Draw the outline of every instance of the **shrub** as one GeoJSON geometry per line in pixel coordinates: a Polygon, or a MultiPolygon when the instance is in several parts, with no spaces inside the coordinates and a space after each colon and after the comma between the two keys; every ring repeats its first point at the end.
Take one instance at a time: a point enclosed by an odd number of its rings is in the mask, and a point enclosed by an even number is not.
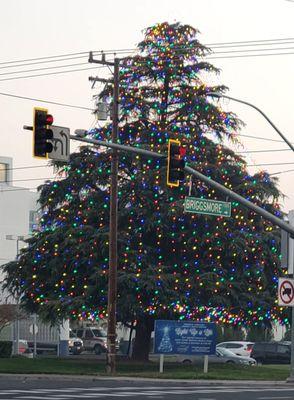
{"type": "Polygon", "coordinates": [[[12,341],[0,341],[0,357],[3,358],[10,357],[12,352],[12,341]]]}

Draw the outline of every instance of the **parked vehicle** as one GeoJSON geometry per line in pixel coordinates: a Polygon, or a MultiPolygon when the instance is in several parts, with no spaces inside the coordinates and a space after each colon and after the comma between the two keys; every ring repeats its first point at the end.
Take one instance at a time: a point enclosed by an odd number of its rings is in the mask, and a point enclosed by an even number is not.
{"type": "Polygon", "coordinates": [[[254,343],[253,342],[243,341],[228,341],[226,342],[222,342],[220,343],[215,347],[220,348],[224,348],[229,350],[235,354],[235,355],[242,356],[246,356],[250,357],[251,355],[252,348],[254,343]]]}
{"type": "MultiPolygon", "coordinates": [[[[58,343],[56,342],[41,342],[37,341],[36,346],[37,354],[52,353],[57,354],[58,348],[58,343]]],[[[68,342],[69,350],[69,352],[75,355],[80,354],[83,350],[83,342],[80,338],[76,337],[70,330],[70,338],[68,342]]],[[[34,347],[34,342],[30,341],[28,344],[30,350],[33,351],[34,347]]]]}
{"type": "Polygon", "coordinates": [[[291,347],[289,344],[276,342],[256,342],[253,347],[251,355],[253,357],[256,359],[257,363],[264,364],[289,364],[291,359],[291,347]]]}
{"type": "Polygon", "coordinates": [[[18,353],[21,354],[27,353],[29,348],[27,340],[20,339],[19,342],[19,348],[18,353]]]}
{"type": "MultiPolygon", "coordinates": [[[[84,345],[84,349],[90,351],[94,351],[98,355],[107,352],[107,334],[105,330],[99,327],[93,326],[94,327],[89,327],[73,330],[74,334],[78,337],[83,340],[84,345]]],[[[119,343],[120,342],[116,341],[116,350],[119,350],[119,343]]]]}
{"type": "MultiPolygon", "coordinates": [[[[246,356],[238,356],[229,350],[224,348],[220,347],[216,349],[216,354],[208,356],[209,363],[235,364],[252,366],[256,364],[256,360],[250,357],[246,356]]],[[[177,361],[188,364],[195,363],[199,363],[203,362],[203,356],[183,355],[177,355],[177,361]]]]}
{"type": "MultiPolygon", "coordinates": [[[[37,354],[52,353],[57,354],[58,344],[55,342],[37,342],[36,344],[36,348],[37,354]]],[[[28,345],[30,350],[33,351],[34,347],[34,342],[30,341],[29,340],[28,345]]]]}
{"type": "Polygon", "coordinates": [[[69,347],[69,352],[75,355],[81,354],[84,348],[83,344],[83,340],[75,335],[75,334],[71,329],[69,334],[70,338],[68,343],[69,347]]]}

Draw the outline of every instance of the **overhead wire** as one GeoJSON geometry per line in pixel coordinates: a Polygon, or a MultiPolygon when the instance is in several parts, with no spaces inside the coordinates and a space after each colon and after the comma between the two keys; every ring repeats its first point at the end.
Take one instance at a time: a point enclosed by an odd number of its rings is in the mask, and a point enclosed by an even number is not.
{"type": "MultiPolygon", "coordinates": [[[[77,72],[89,70],[97,69],[97,67],[88,67],[90,68],[77,69],[65,71],[60,71],[49,73],[41,74],[37,74],[28,76],[24,76],[8,78],[0,79],[0,81],[6,81],[22,79],[38,77],[43,76],[56,75],[60,74],[64,74],[68,73],[77,72]]],[[[104,66],[101,68],[105,68],[104,66]]]]}
{"type": "Polygon", "coordinates": [[[284,165],[294,165],[294,162],[283,162],[279,163],[266,163],[252,164],[248,164],[245,166],[249,167],[266,166],[284,165]]]}
{"type": "MultiPolygon", "coordinates": [[[[89,52],[79,52],[77,53],[71,53],[35,58],[26,59],[9,61],[4,62],[0,62],[1,69],[33,65],[44,63],[65,61],[73,59],[83,58],[88,56],[89,52]],[[19,64],[24,63],[26,64],[19,64]]],[[[232,42],[216,43],[208,44],[206,45],[220,50],[229,47],[235,48],[236,47],[268,46],[279,45],[279,46],[294,43],[294,38],[282,38],[280,39],[272,39],[264,40],[246,41],[232,42]]],[[[93,54],[98,55],[121,54],[138,50],[136,47],[132,49],[127,49],[97,50],[93,51],[93,54]]],[[[179,47],[174,47],[172,51],[185,50],[195,50],[195,47],[187,46],[181,46],[179,47]]],[[[269,50],[274,51],[281,49],[248,49],[246,50],[240,50],[240,52],[261,51],[265,51],[269,50]]],[[[233,51],[219,52],[215,52],[216,54],[238,52],[238,50],[231,50],[233,51]]]]}
{"type": "Polygon", "coordinates": [[[264,153],[275,152],[292,151],[292,149],[285,148],[287,149],[273,149],[257,150],[253,150],[237,151],[234,153],[238,154],[255,153],[264,153]]]}
{"type": "MultiPolygon", "coordinates": [[[[250,135],[242,134],[236,134],[236,136],[244,137],[248,138],[259,139],[257,140],[271,141],[273,142],[286,143],[282,140],[276,139],[272,139],[268,138],[260,137],[250,135]]],[[[294,144],[293,142],[292,144],[294,144]]]]}
{"type": "Polygon", "coordinates": [[[0,76],[7,75],[17,74],[24,73],[32,72],[41,71],[52,69],[63,68],[71,67],[75,66],[88,65],[88,62],[84,63],[79,63],[63,65],[53,66],[40,68],[25,70],[20,71],[16,71],[0,73],[0,76]]]}
{"type": "Polygon", "coordinates": [[[286,170],[273,173],[269,174],[270,176],[277,175],[290,172],[294,172],[294,169],[289,169],[291,170],[286,170]]]}
{"type": "Polygon", "coordinates": [[[54,177],[49,177],[33,178],[17,179],[16,179],[5,181],[5,183],[23,182],[29,181],[46,180],[61,180],[64,178],[62,177],[56,177],[52,176],[54,177]],[[59,178],[61,179],[58,179],[59,178]]]}
{"type": "Polygon", "coordinates": [[[78,109],[86,110],[90,111],[94,111],[94,109],[82,106],[68,104],[66,103],[55,102],[53,101],[40,99],[23,96],[16,95],[7,93],[0,92],[0,95],[9,97],[23,99],[32,101],[36,101],[50,104],[59,105],[65,107],[73,108],[78,109]]]}
{"type": "MultiPolygon", "coordinates": [[[[35,178],[30,178],[7,181],[11,183],[14,182],[28,181],[43,180],[45,181],[43,184],[51,183],[53,180],[56,181],[60,181],[64,179],[64,177],[60,177],[56,176],[58,177],[35,178]],[[50,182],[45,182],[47,181],[45,180],[50,180],[50,182]]],[[[0,193],[5,192],[16,191],[31,190],[35,190],[39,187],[27,188],[15,188],[13,187],[8,189],[8,188],[3,189],[3,186],[0,185],[0,193]]],[[[279,163],[259,164],[248,164],[247,167],[265,166],[282,165],[294,164],[294,162],[292,163],[279,163]]],[[[294,172],[294,169],[280,171],[268,174],[271,176],[278,175],[285,173],[294,172]]]]}
{"type": "MultiPolygon", "coordinates": [[[[86,55],[74,57],[65,58],[57,59],[50,60],[52,59],[40,61],[37,61],[29,63],[13,65],[3,66],[0,66],[0,69],[16,68],[21,67],[33,65],[43,64],[50,63],[56,63],[62,61],[74,60],[84,58],[88,58],[88,55],[84,54],[86,55]]],[[[0,64],[1,65],[1,62],[0,64]]]]}
{"type": "MultiPolygon", "coordinates": [[[[285,38],[283,39],[274,39],[250,41],[230,42],[209,44],[206,46],[214,46],[220,49],[227,47],[244,47],[264,45],[290,44],[293,38],[285,38]]],[[[39,63],[66,61],[71,58],[66,58],[61,59],[61,57],[77,55],[80,57],[71,57],[72,59],[85,57],[89,52],[80,52],[78,53],[71,53],[30,59],[6,62],[1,62],[0,65],[32,61],[39,60],[39,63]],[[80,55],[84,53],[84,57],[80,55]]],[[[27,76],[0,79],[0,81],[28,78],[74,72],[99,68],[103,68],[106,66],[97,66],[88,68],[65,71],[58,71],[51,73],[39,74],[27,76]]],[[[293,52],[289,53],[263,54],[239,55],[216,57],[206,56],[212,58],[228,58],[269,55],[294,54],[293,52]]],[[[43,70],[87,64],[88,63],[82,63],[80,64],[76,64],[41,68],[34,70],[23,71],[19,72],[15,71],[9,74],[32,72],[39,70],[43,70]]],[[[138,50],[136,49],[120,49],[114,50],[94,51],[95,55],[101,54],[114,53],[112,52],[120,53],[128,51],[128,52],[138,50]]],[[[43,102],[69,107],[91,110],[90,108],[48,101],[43,102]]],[[[43,101],[43,100],[14,95],[5,93],[0,93],[1,95],[25,99],[35,101],[43,101]]],[[[278,140],[255,137],[247,135],[240,135],[240,136],[256,138],[256,139],[278,141],[278,140]]],[[[215,54],[226,53],[235,53],[239,50],[231,50],[233,51],[219,52],[215,52],[215,54]]],[[[267,51],[265,50],[275,51],[281,49],[260,49],[260,51],[267,51]]],[[[249,50],[241,50],[238,52],[250,52],[250,48],[249,50]]],[[[262,151],[251,151],[252,152],[269,152],[266,150],[262,151]]],[[[271,151],[287,151],[282,149],[280,150],[268,150],[271,151]]],[[[184,47],[180,47],[179,50],[183,50],[184,47]]],[[[10,73],[0,74],[1,75],[5,75],[10,73]]],[[[258,49],[251,51],[259,51],[258,49]]],[[[31,64],[38,64],[35,62],[31,64]]],[[[187,47],[187,49],[193,49],[187,47]]],[[[12,65],[8,66],[12,68],[12,65]]],[[[1,69],[6,67],[0,67],[1,69]]],[[[246,152],[250,153],[250,150],[246,152]]]]}

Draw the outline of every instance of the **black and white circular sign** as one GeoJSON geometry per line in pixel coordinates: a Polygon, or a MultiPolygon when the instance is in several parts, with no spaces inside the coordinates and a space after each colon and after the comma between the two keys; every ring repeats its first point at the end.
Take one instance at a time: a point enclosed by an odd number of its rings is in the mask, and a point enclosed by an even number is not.
{"type": "Polygon", "coordinates": [[[278,293],[278,301],[279,305],[286,306],[294,306],[294,281],[293,279],[285,278],[279,278],[278,293]]]}

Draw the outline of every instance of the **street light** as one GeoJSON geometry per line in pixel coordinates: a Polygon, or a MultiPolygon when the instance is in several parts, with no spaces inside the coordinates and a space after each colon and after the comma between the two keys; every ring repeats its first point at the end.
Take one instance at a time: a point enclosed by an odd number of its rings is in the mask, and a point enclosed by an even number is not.
{"type": "Polygon", "coordinates": [[[218,98],[226,98],[249,106],[253,108],[259,112],[270,124],[276,131],[285,142],[291,149],[294,153],[294,147],[269,118],[265,113],[256,106],[246,101],[238,99],[235,98],[227,95],[215,92],[208,92],[210,93],[206,93],[206,95],[211,97],[218,98]]]}
{"type": "MultiPolygon", "coordinates": [[[[256,106],[248,102],[243,100],[237,99],[233,97],[219,93],[216,93],[210,92],[205,95],[215,98],[221,98],[221,97],[229,99],[249,106],[253,108],[259,112],[270,124],[280,136],[291,149],[293,151],[294,151],[294,147],[280,131],[269,118],[265,113],[256,106]]],[[[292,312],[291,335],[291,358],[290,375],[288,379],[286,380],[289,382],[294,382],[294,307],[292,307],[292,312]]],[[[292,219],[290,222],[291,225],[294,225],[294,215],[292,214],[292,219]]],[[[288,275],[292,275],[292,278],[294,278],[294,273],[288,275]]],[[[290,272],[292,267],[293,269],[294,267],[290,266],[290,272]]]]}
{"type": "MultiPolygon", "coordinates": [[[[20,331],[19,320],[19,316],[17,315],[16,324],[16,338],[14,338],[14,334],[13,332],[13,337],[14,349],[13,353],[17,355],[19,354],[19,335],[20,331]]],[[[18,236],[10,235],[6,235],[6,240],[12,240],[16,241],[16,259],[18,259],[19,253],[20,247],[19,249],[19,244],[22,240],[23,243],[26,239],[26,237],[22,235],[16,235],[18,236]]],[[[19,309],[18,305],[19,301],[19,299],[15,299],[17,300],[17,313],[18,314],[19,309]]]]}

